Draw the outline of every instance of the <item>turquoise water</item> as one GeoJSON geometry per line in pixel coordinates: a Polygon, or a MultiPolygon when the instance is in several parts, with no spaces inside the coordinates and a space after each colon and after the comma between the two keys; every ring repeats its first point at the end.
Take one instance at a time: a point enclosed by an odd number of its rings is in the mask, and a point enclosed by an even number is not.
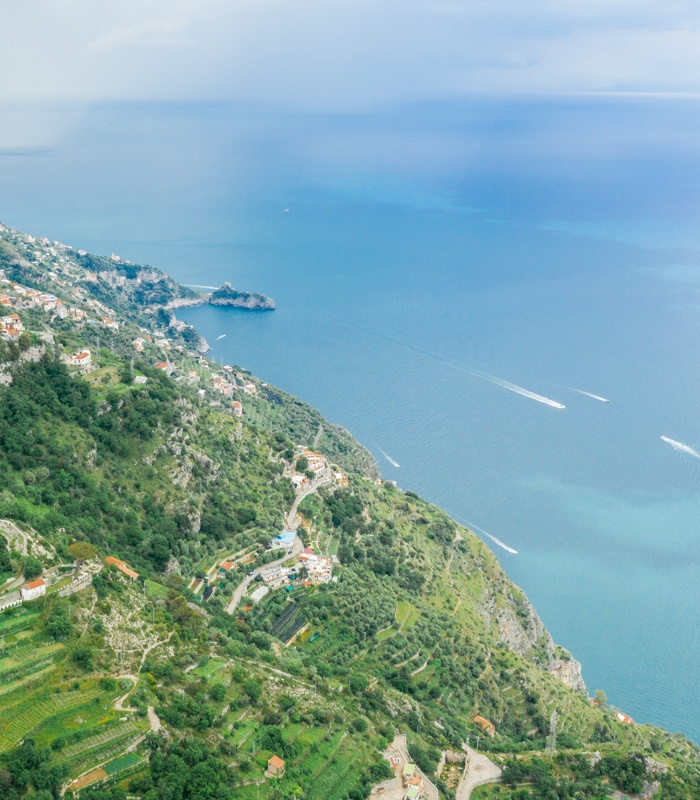
{"type": "Polygon", "coordinates": [[[589,689],[604,688],[610,701],[637,719],[665,725],[700,740],[700,705],[694,668],[699,658],[700,459],[661,440],[662,434],[700,452],[700,253],[697,125],[700,109],[690,102],[547,100],[418,105],[360,116],[308,117],[229,107],[101,107],[73,117],[71,109],[55,109],[62,133],[40,154],[0,158],[0,219],[11,226],[96,251],[156,264],[186,283],[216,285],[228,279],[240,288],[265,292],[277,299],[278,311],[266,315],[203,307],[182,312],[213,344],[212,357],[240,364],[303,398],[349,429],[374,452],[384,473],[519,552],[512,554],[484,536],[511,577],[524,588],[556,639],[581,659],[589,689]],[[574,390],[608,398],[608,404],[574,390]]]}

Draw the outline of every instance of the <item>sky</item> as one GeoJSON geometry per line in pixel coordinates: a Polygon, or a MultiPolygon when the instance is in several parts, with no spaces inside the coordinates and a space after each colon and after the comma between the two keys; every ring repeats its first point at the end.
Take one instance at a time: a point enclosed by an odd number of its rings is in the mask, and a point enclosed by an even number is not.
{"type": "Polygon", "coordinates": [[[254,102],[300,110],[347,112],[372,109],[385,104],[452,98],[470,93],[593,92],[700,93],[700,5],[694,0],[333,0],[31,0],[0,0],[3,33],[0,60],[4,102],[46,101],[89,103],[118,100],[254,102]]]}

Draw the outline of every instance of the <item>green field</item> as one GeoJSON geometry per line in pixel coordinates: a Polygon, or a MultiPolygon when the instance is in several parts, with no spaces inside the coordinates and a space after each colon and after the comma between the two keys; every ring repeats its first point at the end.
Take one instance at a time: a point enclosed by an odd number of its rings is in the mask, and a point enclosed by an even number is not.
{"type": "Polygon", "coordinates": [[[145,580],[146,594],[149,599],[160,598],[166,598],[168,595],[169,589],[163,585],[150,580],[145,580]]]}
{"type": "Polygon", "coordinates": [[[134,766],[144,759],[135,753],[128,753],[102,766],[103,768],[110,776],[127,768],[134,766]]]}

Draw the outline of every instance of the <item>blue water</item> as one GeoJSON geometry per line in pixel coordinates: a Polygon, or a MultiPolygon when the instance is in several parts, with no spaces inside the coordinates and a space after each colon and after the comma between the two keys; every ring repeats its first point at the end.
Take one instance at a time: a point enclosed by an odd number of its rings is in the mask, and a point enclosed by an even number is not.
{"type": "MultiPolygon", "coordinates": [[[[265,292],[278,300],[276,313],[258,314],[203,307],[182,312],[213,344],[212,356],[242,365],[311,403],[373,450],[385,475],[505,542],[517,556],[487,540],[512,578],[525,589],[557,641],[582,661],[586,682],[636,719],[661,724],[700,740],[700,701],[694,669],[700,658],[700,460],[660,440],[662,434],[700,451],[700,155],[697,135],[700,107],[689,101],[559,99],[479,101],[388,109],[365,115],[303,116],[240,107],[122,106],[35,111],[54,137],[39,150],[0,158],[0,220],[24,231],[162,267],[184,283],[217,285],[228,279],[240,288],[265,292]],[[473,373],[484,373],[566,406],[561,410],[473,373]],[[611,399],[602,403],[573,389],[611,399]]],[[[26,111],[4,109],[16,123],[26,111]]]]}

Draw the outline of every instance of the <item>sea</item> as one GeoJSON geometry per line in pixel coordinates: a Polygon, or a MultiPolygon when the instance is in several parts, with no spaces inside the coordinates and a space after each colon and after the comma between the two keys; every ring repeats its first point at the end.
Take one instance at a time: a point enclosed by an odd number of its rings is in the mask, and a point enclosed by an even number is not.
{"type": "Polygon", "coordinates": [[[641,722],[656,723],[700,741],[700,263],[700,105],[693,97],[553,96],[462,97],[342,113],[304,112],[228,104],[118,104],[0,108],[0,221],[28,233],[161,268],[183,283],[263,292],[278,301],[274,313],[200,307],[179,313],[208,339],[214,360],[242,366],[317,407],[328,419],[346,427],[373,452],[384,476],[436,503],[480,535],[515,582],[524,589],[557,642],[580,660],[589,690],[604,689],[610,703],[641,722]]]}

